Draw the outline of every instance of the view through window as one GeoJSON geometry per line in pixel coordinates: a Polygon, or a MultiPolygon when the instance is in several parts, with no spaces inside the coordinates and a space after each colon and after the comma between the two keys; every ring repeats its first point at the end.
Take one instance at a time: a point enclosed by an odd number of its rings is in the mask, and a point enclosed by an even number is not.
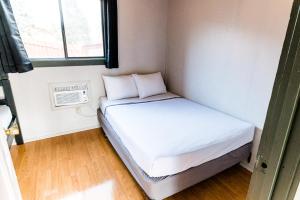
{"type": "Polygon", "coordinates": [[[76,58],[99,57],[103,57],[102,21],[100,0],[11,0],[12,7],[23,42],[27,52],[30,58],[76,58]]]}

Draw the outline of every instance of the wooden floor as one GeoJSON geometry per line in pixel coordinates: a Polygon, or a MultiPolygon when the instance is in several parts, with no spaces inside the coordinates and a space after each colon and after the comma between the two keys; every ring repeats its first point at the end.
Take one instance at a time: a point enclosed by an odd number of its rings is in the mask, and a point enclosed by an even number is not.
{"type": "MultiPolygon", "coordinates": [[[[145,199],[145,195],[129,173],[117,155],[108,141],[100,130],[96,129],[87,131],[25,144],[25,145],[12,147],[11,151],[23,198],[24,200],[47,199],[45,200],[60,199],[65,200],[82,199],[91,200],[95,199],[104,200],[138,200],[145,199]]],[[[170,200],[242,200],[246,198],[247,189],[250,181],[251,174],[243,168],[236,166],[214,177],[167,199],[170,200]]]]}

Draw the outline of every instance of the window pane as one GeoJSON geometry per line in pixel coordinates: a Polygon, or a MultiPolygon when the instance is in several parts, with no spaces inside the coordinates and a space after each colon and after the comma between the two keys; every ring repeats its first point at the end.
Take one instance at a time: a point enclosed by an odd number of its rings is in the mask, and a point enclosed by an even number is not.
{"type": "Polygon", "coordinates": [[[67,43],[68,57],[96,57],[103,56],[103,48],[102,31],[101,8],[100,0],[61,0],[62,4],[64,21],[66,38],[67,43]]]}
{"type": "Polygon", "coordinates": [[[63,58],[64,56],[61,28],[60,24],[59,5],[57,0],[11,0],[11,2],[19,30],[26,49],[28,54],[30,58],[63,58]]]}

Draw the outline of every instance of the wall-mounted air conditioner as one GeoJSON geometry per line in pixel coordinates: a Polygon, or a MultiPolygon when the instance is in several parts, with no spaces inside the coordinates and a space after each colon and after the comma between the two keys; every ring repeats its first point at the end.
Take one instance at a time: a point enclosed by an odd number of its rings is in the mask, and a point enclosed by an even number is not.
{"type": "Polygon", "coordinates": [[[84,82],[68,83],[51,83],[50,86],[50,95],[52,98],[52,103],[54,108],[66,107],[70,107],[79,106],[79,105],[88,103],[89,100],[88,81],[82,81],[84,82]]]}

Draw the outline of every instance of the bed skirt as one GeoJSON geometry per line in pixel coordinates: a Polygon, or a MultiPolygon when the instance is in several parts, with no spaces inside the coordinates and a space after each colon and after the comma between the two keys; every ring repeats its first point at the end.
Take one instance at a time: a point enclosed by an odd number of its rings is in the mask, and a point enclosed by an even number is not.
{"type": "Polygon", "coordinates": [[[249,143],[241,147],[218,158],[205,163],[174,175],[167,176],[161,177],[149,177],[135,162],[126,148],[122,143],[120,139],[103,115],[99,108],[98,112],[98,116],[101,126],[110,142],[132,175],[150,199],[159,200],[166,198],[187,188],[198,183],[219,173],[243,161],[248,159],[251,151],[252,143],[249,143]]]}

